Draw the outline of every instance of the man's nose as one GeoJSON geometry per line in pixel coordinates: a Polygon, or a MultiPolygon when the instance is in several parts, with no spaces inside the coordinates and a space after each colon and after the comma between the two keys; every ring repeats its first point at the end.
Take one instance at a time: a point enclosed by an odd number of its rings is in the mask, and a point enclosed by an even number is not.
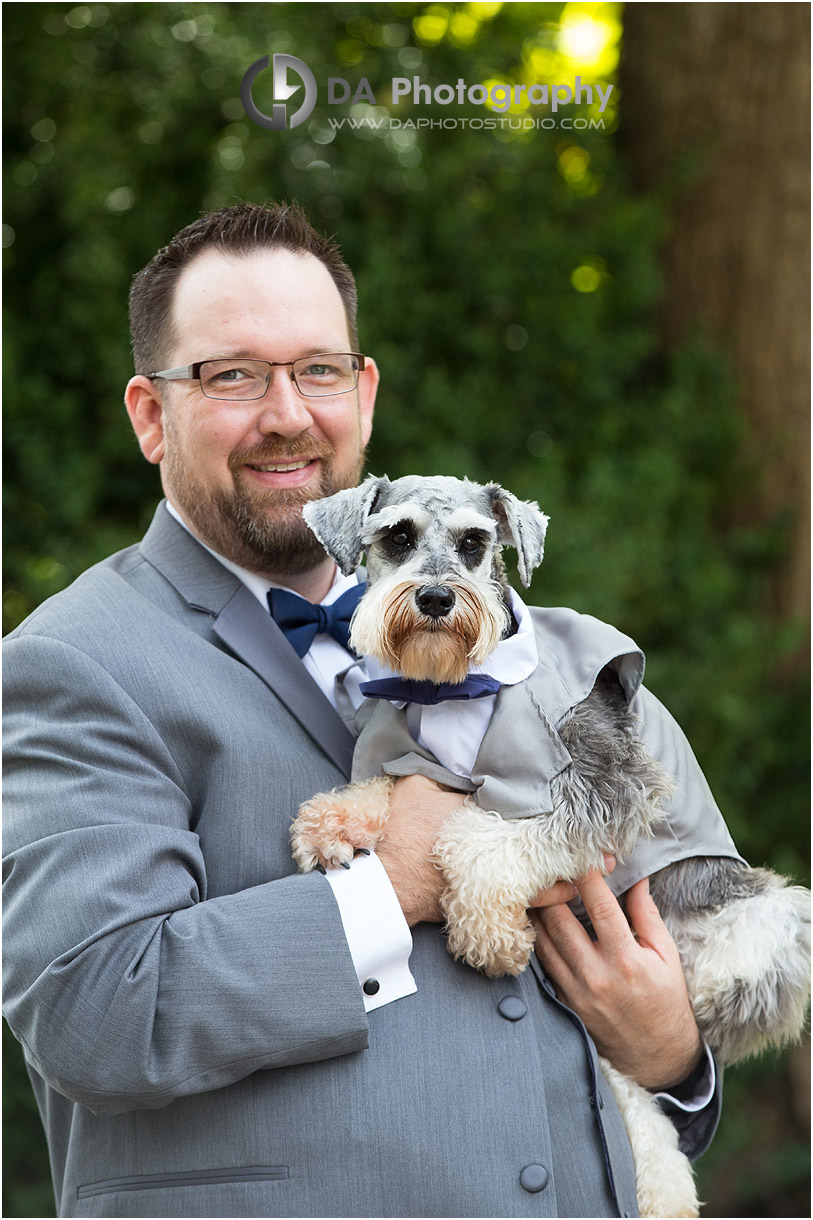
{"type": "Polygon", "coordinates": [[[293,381],[290,368],[282,367],[273,367],[271,371],[270,381],[265,394],[259,402],[261,414],[258,424],[259,430],[264,434],[276,433],[281,435],[294,436],[308,429],[313,421],[308,399],[300,394],[293,381]]]}

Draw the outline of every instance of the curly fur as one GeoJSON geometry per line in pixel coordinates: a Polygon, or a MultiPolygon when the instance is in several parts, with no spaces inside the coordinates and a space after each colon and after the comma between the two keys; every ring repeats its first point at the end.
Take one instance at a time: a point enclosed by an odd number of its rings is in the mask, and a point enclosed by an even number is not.
{"type": "MultiPolygon", "coordinates": [[[[645,749],[636,735],[637,723],[613,670],[606,668],[600,673],[590,696],[575,708],[559,727],[559,734],[574,762],[553,783],[555,811],[561,820],[555,832],[578,853],[582,842],[591,867],[600,867],[606,850],[622,859],[631,853],[639,838],[651,835],[653,826],[664,817],[660,804],[675,792],[672,779],[645,749]]],[[[579,868],[574,876],[586,870],[579,868]]]]}
{"type": "Polygon", "coordinates": [[[302,805],[291,829],[293,855],[300,870],[306,872],[315,868],[349,864],[358,848],[375,848],[387,820],[389,799],[394,781],[386,777],[380,777],[313,797],[302,805]]]}
{"type": "Polygon", "coordinates": [[[664,816],[659,804],[674,788],[668,776],[643,748],[634,735],[635,722],[614,674],[605,670],[586,700],[575,708],[559,731],[573,761],[552,783],[553,812],[510,822],[469,802],[445,824],[435,846],[435,858],[449,886],[440,901],[447,921],[449,947],[455,956],[490,975],[517,974],[526,967],[535,942],[526,910],[533,895],[561,880],[573,880],[593,868],[602,868],[604,853],[623,855],[664,816]]]}
{"type": "Polygon", "coordinates": [[[639,1212],[642,1217],[695,1217],[700,1215],[691,1163],[679,1150],[677,1130],[650,1093],[635,1082],[620,1073],[604,1058],[599,1059],[601,1070],[611,1089],[625,1121],[635,1165],[639,1212]]]}

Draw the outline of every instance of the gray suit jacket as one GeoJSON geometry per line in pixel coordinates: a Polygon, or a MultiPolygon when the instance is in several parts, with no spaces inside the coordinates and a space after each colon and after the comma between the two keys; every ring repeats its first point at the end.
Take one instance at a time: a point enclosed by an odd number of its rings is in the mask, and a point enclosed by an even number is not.
{"type": "MultiPolygon", "coordinates": [[[[633,1167],[623,1127],[582,1026],[555,998],[536,964],[517,980],[489,980],[449,958],[439,927],[417,926],[411,963],[419,992],[366,1015],[332,891],[324,876],[294,874],[287,830],[300,802],[349,775],[353,739],[258,601],[160,507],[144,541],[92,569],[33,614],[6,643],[5,1013],[26,1054],[48,1138],[60,1216],[591,1216],[636,1214],[633,1167]]],[[[712,1136],[718,1105],[683,1125],[686,1146],[699,1153],[712,1136]]]]}

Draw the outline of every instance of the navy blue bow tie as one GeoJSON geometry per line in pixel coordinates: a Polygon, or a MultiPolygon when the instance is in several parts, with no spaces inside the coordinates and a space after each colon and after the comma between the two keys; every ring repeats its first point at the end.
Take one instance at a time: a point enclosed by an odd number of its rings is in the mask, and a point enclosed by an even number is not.
{"type": "Polygon", "coordinates": [[[318,633],[327,633],[334,637],[347,651],[352,652],[349,643],[349,623],[356,606],[366,590],[366,585],[360,583],[345,592],[334,603],[327,605],[316,605],[297,595],[286,590],[275,588],[269,590],[267,596],[271,614],[299,656],[304,657],[318,633]]]}
{"type": "Polygon", "coordinates": [[[467,700],[481,698],[495,693],[500,689],[501,683],[488,675],[480,674],[468,675],[462,683],[456,684],[446,683],[436,684],[429,681],[413,681],[404,679],[398,676],[361,683],[359,688],[364,697],[386,699],[426,705],[431,705],[450,700],[467,700]]]}

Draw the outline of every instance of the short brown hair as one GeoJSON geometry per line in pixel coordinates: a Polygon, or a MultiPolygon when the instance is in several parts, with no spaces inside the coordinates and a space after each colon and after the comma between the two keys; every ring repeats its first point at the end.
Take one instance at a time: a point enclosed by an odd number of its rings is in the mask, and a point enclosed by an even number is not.
{"type": "Polygon", "coordinates": [[[137,373],[155,372],[163,366],[172,347],[172,305],[175,287],[182,272],[205,249],[216,249],[233,254],[249,254],[257,250],[277,247],[312,255],[322,262],[332,276],[344,305],[352,348],[357,348],[357,293],[354,277],[342,258],[335,240],[316,233],[300,204],[255,204],[243,202],[205,214],[176,234],[133,279],[129,297],[129,313],[134,365],[137,373]]]}

